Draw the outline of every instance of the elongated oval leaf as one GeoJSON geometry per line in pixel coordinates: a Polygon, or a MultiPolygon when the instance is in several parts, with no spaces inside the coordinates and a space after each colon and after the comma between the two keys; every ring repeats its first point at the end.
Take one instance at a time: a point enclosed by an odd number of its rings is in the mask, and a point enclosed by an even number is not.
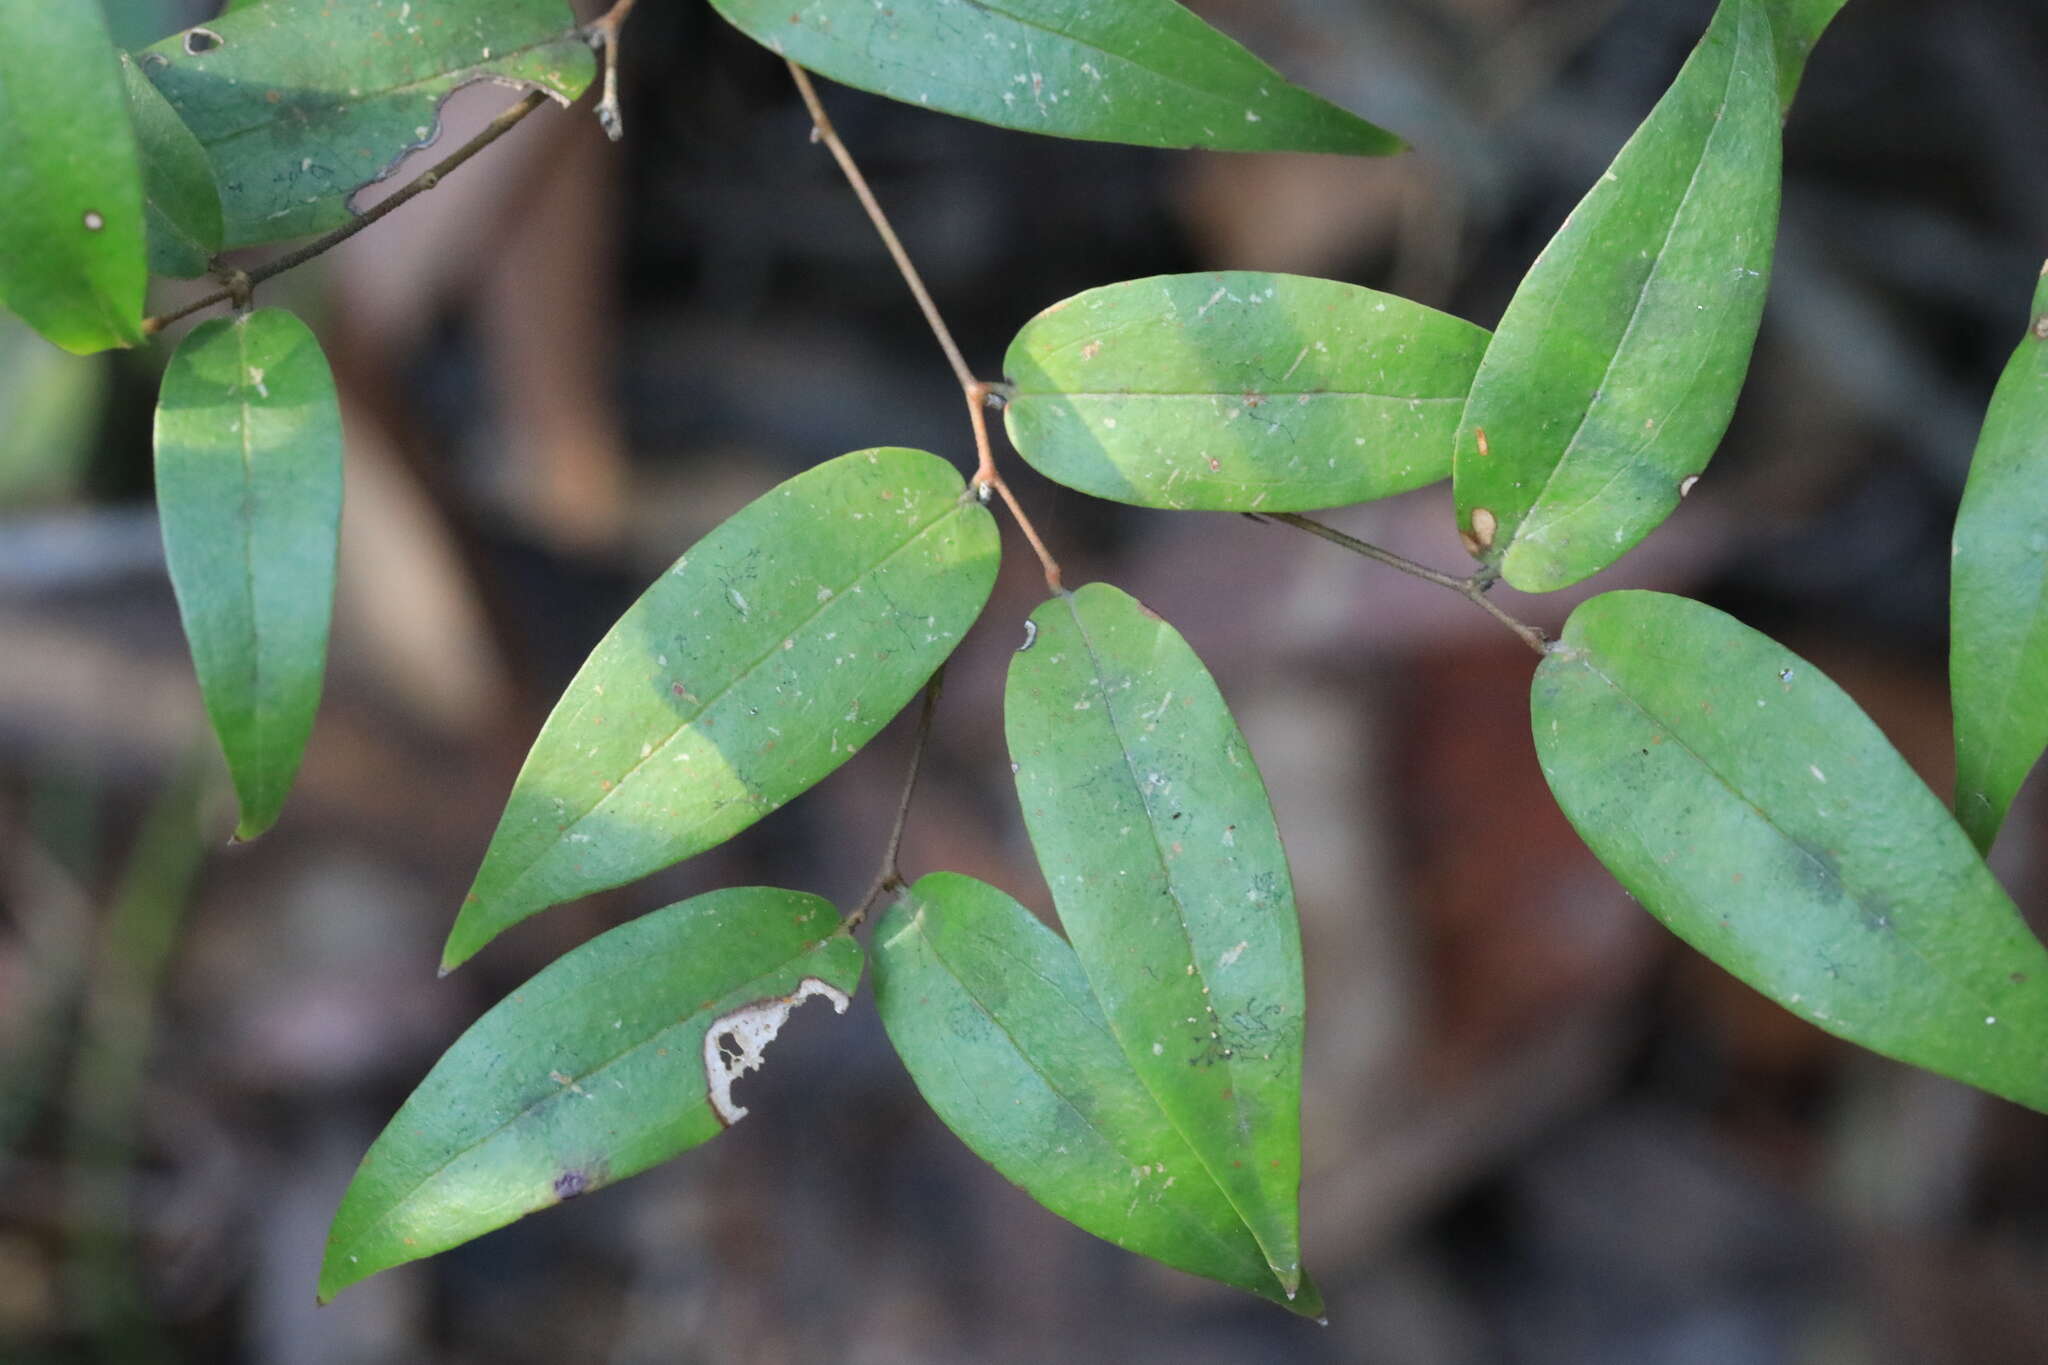
{"type": "Polygon", "coordinates": [[[1153,507],[1246,511],[1292,511],[1339,506],[1387,496],[1445,478],[1464,398],[1487,342],[1485,330],[1422,305],[1354,285],[1282,274],[1224,273],[1156,277],[1097,288],[1058,303],[1026,324],[1009,348],[1004,367],[1014,389],[1006,409],[1008,431],[1019,452],[1048,478],[1096,496],[1153,507]]]}
{"type": "Polygon", "coordinates": [[[241,805],[237,838],[251,839],[273,823],[291,787],[313,722],[324,675],[342,502],[342,440],[338,401],[330,370],[311,331],[288,311],[268,309],[200,324],[178,347],[164,374],[155,423],[156,490],[167,562],[207,711],[225,752],[241,805]]]}
{"type": "Polygon", "coordinates": [[[1954,702],[1958,776],[1955,806],[1960,820],[1981,849],[1989,848],[2020,785],[2048,745],[2048,265],[2044,267],[2028,330],[1994,391],[1972,462],[1954,534],[1950,676],[1954,702]]]}
{"type": "Polygon", "coordinates": [[[2037,1109],[2048,1109],[2048,957],[1953,818],[1855,704],[1809,663],[1722,613],[1689,600],[1642,591],[1594,597],[1576,610],[1531,687],[1538,758],[1559,804],[1594,852],[1641,903],[1682,938],[1759,991],[1825,1030],[1889,1056],[1946,1074],[2037,1109]]]}
{"type": "Polygon", "coordinates": [[[366,1154],[332,1223],[318,1290],[322,1302],[376,1271],[439,1252],[548,1206],[628,1177],[713,1137],[746,1113],[731,1097],[732,1081],[763,1064],[762,1053],[793,1010],[815,995],[843,1012],[859,978],[863,956],[827,902],[771,887],[717,891],[654,912],[602,935],[554,962],[478,1020],[435,1065],[366,1154]]]}
{"type": "Polygon", "coordinates": [[[57,345],[81,354],[137,342],[147,277],[141,180],[134,135],[124,106],[120,68],[98,3],[47,4],[44,0],[0,0],[0,190],[0,302],[57,345]]]}
{"type": "Polygon", "coordinates": [[[330,0],[263,0],[156,43],[139,56],[139,65],[210,154],[219,183],[228,247],[252,245],[331,229],[349,221],[352,194],[391,172],[408,152],[438,137],[440,104],[457,88],[484,80],[542,89],[565,105],[585,89],[594,75],[593,57],[563,0],[410,0],[406,3],[334,3],[330,0]]]}
{"type": "Polygon", "coordinates": [[[911,699],[976,619],[991,590],[999,556],[995,525],[950,464],[925,452],[881,448],[840,457],[786,482],[743,509],[690,550],[631,607],[594,650],[553,711],[527,759],[444,952],[444,970],[459,964],[506,927],[552,904],[632,880],[714,846],[789,801],[844,763],[911,699]]]}
{"type": "Polygon", "coordinates": [[[1300,945],[1290,877],[1261,778],[1213,680],[1179,633],[1135,600],[1109,585],[1093,584],[1047,602],[1034,615],[1034,642],[1012,662],[1006,692],[1006,729],[1026,824],[1064,926],[1113,1032],[1131,1065],[1250,1228],[1284,1291],[1298,1288],[1299,1112],[1303,1006],[1300,945]]]}
{"type": "Polygon", "coordinates": [[[122,55],[124,83],[140,155],[150,271],[155,274],[188,278],[205,274],[222,245],[223,223],[219,196],[205,149],[131,58],[122,55]]]}
{"type": "Polygon", "coordinates": [[[1399,138],[1280,78],[1269,66],[1171,0],[1119,0],[1114,4],[1075,5],[1064,0],[931,0],[885,5],[868,0],[810,0],[800,6],[768,0],[711,0],[715,8],[742,31],[775,52],[834,80],[909,103],[1009,128],[1073,138],[1165,147],[1384,154],[1402,149],[1399,138]]]}
{"type": "Polygon", "coordinates": [[[1049,1209],[1106,1240],[1174,1267],[1245,1289],[1314,1318],[1323,1308],[1311,1286],[1290,1297],[1276,1279],[1251,1231],[1131,1067],[1102,1014],[1072,949],[1003,892],[967,877],[944,873],[925,876],[880,920],[874,935],[876,1001],[892,1042],[932,1109],[977,1153],[1049,1209]]]}
{"type": "Polygon", "coordinates": [[[1454,475],[1460,525],[1475,553],[1524,591],[1550,591],[1578,581],[1617,559],[1670,514],[1721,441],[1745,373],[1767,289],[1779,198],[1780,124],[1772,29],[1757,0],[1724,0],[1708,31],[1665,96],[1547,246],[1511,300],[1475,377],[1457,438],[1454,475]]]}

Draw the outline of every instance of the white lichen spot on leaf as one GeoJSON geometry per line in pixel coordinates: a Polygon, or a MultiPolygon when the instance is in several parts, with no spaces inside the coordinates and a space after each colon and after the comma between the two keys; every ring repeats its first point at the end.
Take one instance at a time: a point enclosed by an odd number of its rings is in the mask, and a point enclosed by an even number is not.
{"type": "Polygon", "coordinates": [[[750,1111],[734,1103],[730,1088],[741,1076],[762,1067],[766,1047],[773,1042],[794,1010],[812,996],[822,996],[832,1002],[836,1013],[845,1013],[850,999],[844,991],[816,977],[805,977],[792,994],[755,1001],[719,1017],[708,1027],[703,1040],[703,1058],[708,1095],[712,1109],[724,1126],[732,1126],[750,1111]]]}

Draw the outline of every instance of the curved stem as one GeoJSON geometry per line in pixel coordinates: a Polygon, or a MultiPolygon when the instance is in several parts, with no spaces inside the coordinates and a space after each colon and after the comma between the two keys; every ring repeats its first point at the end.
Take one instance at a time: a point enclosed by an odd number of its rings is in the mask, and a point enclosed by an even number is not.
{"type": "Polygon", "coordinates": [[[603,53],[604,65],[601,97],[597,109],[597,116],[608,137],[616,143],[623,137],[623,124],[618,95],[618,55],[621,29],[638,0],[614,0],[610,8],[584,28],[583,33],[587,41],[603,53]]]}
{"type": "Polygon", "coordinates": [[[894,230],[853,157],[839,137],[823,107],[807,72],[791,60],[787,65],[814,125],[814,140],[822,142],[831,153],[882,240],[919,307],[963,390],[971,394],[978,384],[912,260],[894,230]]]}
{"type": "Polygon", "coordinates": [[[900,870],[900,850],[909,812],[931,735],[938,702],[942,692],[945,666],[941,664],[925,687],[908,770],[877,877],[860,904],[844,918],[844,928],[850,932],[861,924],[883,897],[908,885],[900,870]]]}
{"type": "Polygon", "coordinates": [[[141,324],[142,334],[149,335],[206,308],[231,300],[245,307],[249,289],[310,260],[343,243],[414,198],[439,184],[441,179],[500,138],[549,99],[548,93],[536,89],[492,120],[474,138],[389,197],[345,225],[290,253],[236,276],[231,285],[166,314],[147,318],[141,324]]]}
{"type": "Polygon", "coordinates": [[[941,348],[967,400],[978,464],[971,483],[986,502],[988,489],[998,493],[1041,563],[1048,590],[1056,595],[1063,591],[1061,569],[996,468],[985,413],[991,397],[1004,391],[1002,387],[975,378],[921,276],[857,164],[825,112],[808,72],[791,60],[787,65],[813,123],[813,139],[824,144],[836,161],[890,255],[941,348]]]}
{"type": "Polygon", "coordinates": [[[1440,572],[1296,513],[1252,513],[1250,518],[1295,527],[1359,555],[1408,575],[1450,590],[1472,602],[1519,637],[1540,657],[1548,653],[1547,640],[1541,631],[1517,619],[1495,604],[1486,594],[1498,580],[1497,572],[1485,568],[1468,577],[1460,577],[1440,572]]]}

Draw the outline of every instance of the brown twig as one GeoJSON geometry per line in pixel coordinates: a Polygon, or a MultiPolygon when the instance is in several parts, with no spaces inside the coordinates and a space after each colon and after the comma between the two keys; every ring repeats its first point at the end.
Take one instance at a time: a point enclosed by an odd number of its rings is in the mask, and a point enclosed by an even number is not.
{"type": "Polygon", "coordinates": [[[1486,594],[1499,578],[1494,571],[1484,569],[1468,577],[1460,577],[1440,572],[1296,513],[1258,513],[1248,515],[1255,519],[1287,525],[1307,532],[1347,550],[1408,575],[1450,590],[1472,602],[1519,637],[1540,656],[1548,654],[1547,640],[1541,631],[1515,618],[1490,600],[1486,594]]]}
{"type": "Polygon", "coordinates": [[[829,149],[893,260],[947,360],[965,396],[976,443],[977,467],[972,482],[978,492],[991,489],[1000,495],[1041,564],[1049,592],[1063,592],[1061,569],[995,466],[985,413],[990,396],[1000,389],[975,378],[923,280],[857,164],[831,122],[806,71],[791,60],[788,67],[813,123],[813,137],[829,149]]]}
{"type": "Polygon", "coordinates": [[[414,198],[438,185],[444,177],[496,141],[549,99],[548,93],[536,89],[492,120],[488,125],[467,143],[383,201],[350,222],[307,245],[237,276],[231,285],[166,314],[145,319],[140,327],[144,335],[151,335],[192,314],[219,303],[233,301],[245,307],[249,289],[317,257],[359,233],[414,198]]]}
{"type": "Polygon", "coordinates": [[[893,260],[942,350],[964,392],[971,392],[978,383],[915,266],[851,154],[839,136],[824,109],[807,72],[793,61],[787,65],[814,125],[814,139],[823,143],[833,156],[893,260]]]}
{"type": "Polygon", "coordinates": [[[639,0],[616,0],[607,11],[584,28],[583,33],[586,40],[603,54],[604,66],[601,98],[597,107],[597,116],[608,137],[616,143],[623,137],[623,123],[618,97],[617,71],[620,34],[626,19],[639,0]]]}
{"type": "Polygon", "coordinates": [[[900,868],[899,856],[909,812],[931,735],[938,702],[943,689],[944,667],[942,663],[926,686],[917,724],[910,763],[878,874],[868,893],[843,922],[848,932],[859,927],[877,903],[886,895],[907,885],[900,868]]]}

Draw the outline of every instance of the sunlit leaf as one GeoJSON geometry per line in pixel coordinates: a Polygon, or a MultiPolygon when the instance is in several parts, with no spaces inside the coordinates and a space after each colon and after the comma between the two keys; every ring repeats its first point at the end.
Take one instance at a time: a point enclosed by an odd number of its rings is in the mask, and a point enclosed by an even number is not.
{"type": "Polygon", "coordinates": [[[1236,1285],[1312,1317],[1321,1313],[1321,1301],[1307,1284],[1290,1302],[1241,1217],[1130,1066],[1096,1003],[1072,949],[1003,892],[970,878],[944,873],[924,877],[882,918],[874,938],[875,998],[892,1042],[932,1108],[974,1151],[1051,1211],[1118,1245],[1189,1272],[1236,1285]]]}
{"type": "Polygon", "coordinates": [[[635,879],[714,846],[786,803],[842,764],[899,711],[953,649],[988,599],[999,555],[994,522],[950,464],[926,452],[880,448],[837,458],[784,483],[734,515],[677,561],[610,630],[568,687],[532,748],[444,952],[444,968],[459,964],[506,927],[552,904],[635,879]]]}
{"type": "Polygon", "coordinates": [[[793,1011],[815,996],[843,1011],[860,978],[862,955],[829,904],[813,896],[765,887],[717,891],[646,915],[565,954],[483,1016],[443,1055],[367,1153],[333,1221],[318,1289],[322,1301],[379,1270],[436,1253],[546,1207],[628,1177],[715,1136],[747,1112],[731,1096],[732,1081],[763,1064],[762,1052],[793,1011]]]}
{"type": "Polygon", "coordinates": [[[138,341],[147,275],[142,187],[135,138],[126,110],[119,62],[97,3],[0,0],[0,190],[0,302],[58,346],[83,354],[138,341]]]}
{"type": "Polygon", "coordinates": [[[919,0],[915,3],[878,4],[871,0],[813,0],[797,5],[767,0],[711,0],[727,20],[770,49],[839,82],[909,103],[1009,128],[1074,138],[1166,147],[1384,154],[1402,149],[1399,138],[1280,78],[1269,66],[1171,0],[1134,0],[1077,5],[1064,0],[919,0]]]}
{"type": "Polygon", "coordinates": [[[1973,458],[1954,534],[1950,676],[1953,695],[1958,768],[1956,811],[1980,848],[1989,848],[2016,792],[2048,744],[2048,267],[2044,267],[2027,331],[1994,392],[1973,458]]]}
{"type": "Polygon", "coordinates": [[[1483,329],[1410,301],[1352,285],[1282,274],[1224,273],[1156,277],[1093,289],[1055,305],[1027,323],[1010,346],[1004,367],[1014,389],[1005,411],[1009,434],[1022,456],[1051,479],[1096,496],[1147,506],[1245,511],[1292,511],[1339,506],[1387,496],[1447,477],[1463,402],[1488,337],[1483,329]]]}
{"type": "Polygon", "coordinates": [[[1578,608],[1532,684],[1533,729],[1539,760],[1558,802],[1591,849],[1643,906],[1700,951],[1792,1012],[1838,1036],[2039,1109],[2048,1108],[2048,957],[1955,820],[1856,705],[1812,665],[1723,613],[1686,599],[1643,591],[1599,595],[1578,608]]]}
{"type": "Polygon", "coordinates": [[[200,324],[178,347],[164,375],[155,424],[157,498],[168,565],[207,711],[224,749],[242,807],[236,836],[253,839],[275,820],[299,766],[323,684],[343,491],[340,411],[331,372],[311,331],[288,311],[270,309],[200,324]]]}
{"type": "Polygon", "coordinates": [[[1289,874],[1260,774],[1215,684],[1182,636],[1136,600],[1108,585],[1093,584],[1039,607],[1032,644],[1013,659],[1006,692],[1006,727],[1024,818],[1063,923],[1106,1019],[1131,1066],[1250,1228],[1284,1290],[1299,1284],[1299,1106],[1303,1006],[1301,949],[1289,874]]]}
{"type": "Polygon", "coordinates": [[[1476,375],[1457,438],[1454,472],[1459,521],[1471,549],[1519,589],[1546,592],[1576,582],[1617,559],[1666,518],[1711,457],[1729,421],[1755,339],[1768,283],[1779,199],[1780,119],[1772,28],[1757,0],[1725,0],[1708,31],[1664,97],[1540,255],[1506,310],[1476,375]]]}
{"type": "Polygon", "coordinates": [[[263,0],[156,43],[137,58],[144,73],[158,87],[213,159],[222,202],[227,246],[245,246],[331,229],[349,221],[354,192],[390,173],[406,153],[438,137],[440,104],[457,88],[483,80],[542,89],[565,104],[580,94],[594,77],[593,57],[563,0],[365,0],[340,5],[328,0],[263,0]]]}
{"type": "Polygon", "coordinates": [[[124,82],[138,144],[143,181],[150,272],[172,277],[194,277],[207,272],[211,258],[221,250],[223,226],[219,196],[213,181],[211,164],[202,146],[130,57],[122,56],[124,82]]]}

